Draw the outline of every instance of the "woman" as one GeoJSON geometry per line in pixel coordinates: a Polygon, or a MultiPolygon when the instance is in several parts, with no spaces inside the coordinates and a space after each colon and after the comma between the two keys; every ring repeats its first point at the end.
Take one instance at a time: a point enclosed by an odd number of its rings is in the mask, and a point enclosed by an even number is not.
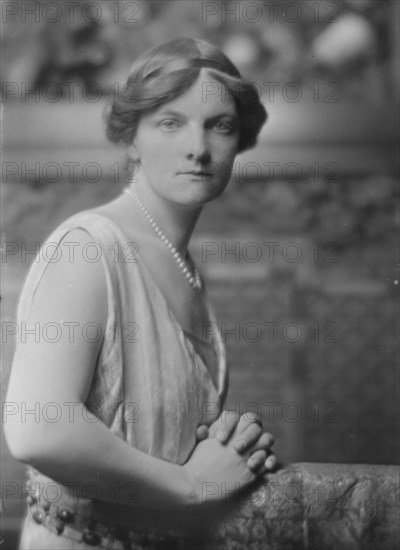
{"type": "Polygon", "coordinates": [[[169,536],[174,549],[194,528],[201,511],[236,489],[244,489],[276,464],[271,450],[272,439],[249,414],[239,419],[220,413],[228,389],[224,349],[219,333],[206,340],[204,326],[215,321],[201,277],[187,249],[190,238],[203,206],[225,190],[236,154],[252,146],[267,116],[254,87],[244,81],[232,63],[211,44],[183,37],[154,48],[135,61],[122,96],[117,98],[109,113],[107,134],[115,142],[124,143],[138,170],[127,190],[110,203],[72,216],[52,233],[47,242],[55,244],[53,261],[44,260],[41,254],[31,269],[20,299],[17,321],[47,329],[39,344],[31,339],[17,344],[7,399],[36,412],[23,419],[15,415],[5,428],[12,455],[31,465],[27,500],[29,505],[21,542],[21,549],[143,548],[164,547],[169,536]],[[210,482],[218,491],[204,492],[210,482]],[[55,329],[58,337],[48,336],[49,327],[55,329]]]}

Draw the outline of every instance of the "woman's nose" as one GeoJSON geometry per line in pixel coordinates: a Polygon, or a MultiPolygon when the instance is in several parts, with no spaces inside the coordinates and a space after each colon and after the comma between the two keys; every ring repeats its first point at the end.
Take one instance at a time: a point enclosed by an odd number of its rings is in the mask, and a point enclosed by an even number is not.
{"type": "Polygon", "coordinates": [[[186,147],[187,157],[204,163],[211,161],[211,156],[206,131],[201,129],[193,129],[190,134],[187,138],[186,147]]]}

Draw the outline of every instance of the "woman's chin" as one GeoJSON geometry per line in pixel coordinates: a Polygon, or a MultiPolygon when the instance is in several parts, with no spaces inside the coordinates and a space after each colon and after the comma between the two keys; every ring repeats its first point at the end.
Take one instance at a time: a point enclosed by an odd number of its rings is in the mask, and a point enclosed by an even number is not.
{"type": "Polygon", "coordinates": [[[204,182],[193,182],[189,181],[187,185],[174,195],[174,202],[188,206],[202,206],[212,201],[220,196],[224,191],[227,185],[221,186],[220,182],[217,186],[216,184],[204,182]]]}

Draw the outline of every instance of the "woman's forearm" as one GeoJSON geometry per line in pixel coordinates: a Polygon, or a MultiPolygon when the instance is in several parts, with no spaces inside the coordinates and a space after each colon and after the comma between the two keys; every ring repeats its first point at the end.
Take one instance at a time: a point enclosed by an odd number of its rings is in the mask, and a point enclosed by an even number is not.
{"type": "Polygon", "coordinates": [[[84,414],[76,414],[74,421],[42,426],[35,425],[22,427],[14,426],[14,437],[8,437],[11,451],[13,447],[10,440],[19,437],[25,438],[25,442],[14,455],[21,460],[30,464],[45,475],[62,484],[73,486],[76,495],[84,494],[88,485],[94,483],[101,500],[123,504],[128,504],[144,508],[181,509],[195,502],[196,496],[192,487],[192,481],[185,469],[178,465],[159,459],[135,449],[115,435],[100,421],[86,422],[84,414]]]}

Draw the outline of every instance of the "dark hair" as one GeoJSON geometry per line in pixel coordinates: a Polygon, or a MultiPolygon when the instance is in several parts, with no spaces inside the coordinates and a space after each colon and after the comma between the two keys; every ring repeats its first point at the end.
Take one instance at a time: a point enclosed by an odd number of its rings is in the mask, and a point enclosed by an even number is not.
{"type": "Polygon", "coordinates": [[[107,136],[112,142],[130,144],[134,137],[142,114],[148,113],[181,95],[193,85],[197,79],[201,68],[207,68],[214,79],[226,86],[226,91],[232,95],[235,101],[240,121],[239,153],[254,146],[260,130],[267,118],[267,113],[259,98],[256,87],[250,82],[243,79],[234,64],[219,50],[211,44],[202,40],[189,38],[179,38],[155,46],[140,56],[133,65],[129,73],[126,85],[106,111],[107,136]]]}

